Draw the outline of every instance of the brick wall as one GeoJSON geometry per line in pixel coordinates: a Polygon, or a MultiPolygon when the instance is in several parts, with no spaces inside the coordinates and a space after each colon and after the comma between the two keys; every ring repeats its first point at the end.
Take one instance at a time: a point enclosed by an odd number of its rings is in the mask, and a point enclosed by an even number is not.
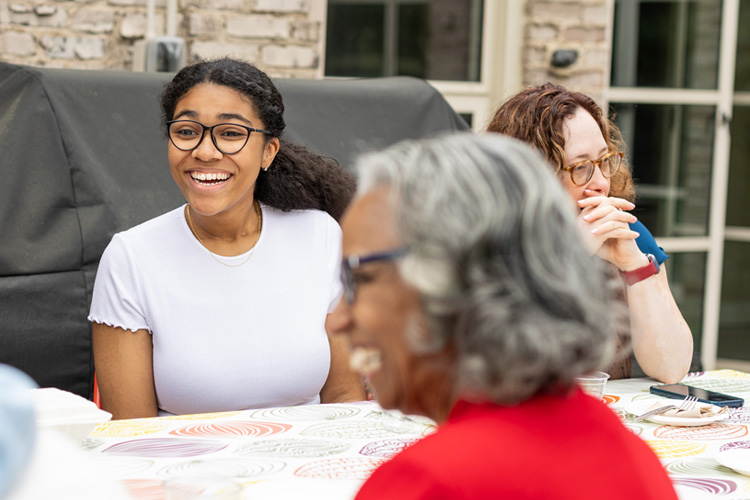
{"type": "MultiPolygon", "coordinates": [[[[0,60],[13,63],[57,67],[130,70],[143,49],[142,44],[146,34],[146,0],[0,0],[0,60]]],[[[233,55],[253,61],[274,76],[319,77],[323,56],[321,52],[326,0],[178,0],[177,35],[186,41],[188,63],[196,58],[233,55]],[[311,14],[312,10],[323,11],[317,15],[311,14]]],[[[610,16],[608,0],[525,0],[526,26],[518,47],[522,52],[522,80],[525,85],[538,84],[549,80],[599,96],[608,79],[610,52],[607,36],[610,16]],[[578,51],[577,59],[570,67],[558,68],[549,63],[557,49],[578,51]]],[[[166,0],[156,0],[155,30],[157,35],[165,34],[166,0]]]]}
{"type": "MultiPolygon", "coordinates": [[[[134,51],[141,50],[147,27],[146,0],[0,0],[0,60],[13,63],[53,67],[129,70],[133,68],[134,51]]],[[[221,55],[234,55],[253,61],[274,76],[315,77],[322,56],[319,52],[322,20],[312,18],[312,4],[320,0],[178,0],[177,35],[186,41],[188,63],[197,58],[221,55]]],[[[166,32],[166,0],[156,0],[155,25],[156,36],[166,32]]]]}
{"type": "Polygon", "coordinates": [[[523,73],[522,80],[524,85],[536,85],[549,81],[589,94],[597,100],[601,100],[603,91],[609,80],[610,55],[611,6],[609,0],[580,0],[576,1],[556,0],[526,0],[526,23],[522,57],[523,73]],[[551,64],[554,53],[559,50],[574,50],[577,54],[576,62],[566,67],[556,67],[551,64]]]}

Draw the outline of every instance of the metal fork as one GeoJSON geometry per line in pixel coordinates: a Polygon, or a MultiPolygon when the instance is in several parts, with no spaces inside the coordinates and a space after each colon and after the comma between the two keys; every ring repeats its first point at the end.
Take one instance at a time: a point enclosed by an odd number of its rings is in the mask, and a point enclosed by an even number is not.
{"type": "Polygon", "coordinates": [[[691,396],[687,396],[680,404],[679,406],[674,404],[661,407],[655,409],[647,412],[635,418],[632,422],[637,422],[649,417],[663,413],[667,411],[675,408],[679,411],[688,411],[694,408],[698,401],[698,398],[691,396]]]}
{"type": "Polygon", "coordinates": [[[691,410],[695,407],[698,402],[698,398],[693,396],[687,396],[680,406],[679,405],[678,410],[683,411],[687,411],[691,410]]]}

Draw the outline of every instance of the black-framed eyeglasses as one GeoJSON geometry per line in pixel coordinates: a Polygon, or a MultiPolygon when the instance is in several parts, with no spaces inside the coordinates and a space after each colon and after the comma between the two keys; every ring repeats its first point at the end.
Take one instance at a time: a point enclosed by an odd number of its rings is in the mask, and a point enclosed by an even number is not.
{"type": "Polygon", "coordinates": [[[246,144],[251,133],[255,132],[269,135],[272,133],[268,130],[254,128],[234,123],[222,123],[208,127],[199,122],[191,120],[174,120],[166,122],[169,138],[173,145],[181,151],[192,151],[200,145],[207,130],[214,145],[222,154],[230,155],[238,153],[246,144]]]}
{"type": "Polygon", "coordinates": [[[585,160],[566,167],[561,168],[569,172],[573,184],[580,186],[586,184],[593,177],[594,169],[598,166],[605,178],[611,178],[618,170],[622,162],[623,152],[611,152],[606,154],[597,160],[585,160]]]}
{"type": "Polygon", "coordinates": [[[356,255],[349,256],[342,259],[341,270],[341,279],[344,291],[344,298],[349,304],[353,304],[356,296],[356,289],[357,285],[355,280],[354,271],[364,264],[379,261],[387,261],[397,259],[408,253],[406,248],[400,248],[384,252],[370,254],[362,256],[356,255]]]}

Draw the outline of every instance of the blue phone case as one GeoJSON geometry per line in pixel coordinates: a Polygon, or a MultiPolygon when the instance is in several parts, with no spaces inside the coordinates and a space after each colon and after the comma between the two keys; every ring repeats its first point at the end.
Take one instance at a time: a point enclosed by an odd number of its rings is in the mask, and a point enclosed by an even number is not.
{"type": "Polygon", "coordinates": [[[744,406],[744,400],[738,397],[683,384],[665,384],[650,387],[650,392],[657,395],[674,399],[683,399],[689,396],[694,396],[701,402],[711,404],[717,406],[740,407],[744,406]]]}

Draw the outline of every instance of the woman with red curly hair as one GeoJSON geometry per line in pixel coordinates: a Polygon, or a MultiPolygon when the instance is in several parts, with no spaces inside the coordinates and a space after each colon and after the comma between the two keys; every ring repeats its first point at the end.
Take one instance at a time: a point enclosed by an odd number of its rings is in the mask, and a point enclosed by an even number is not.
{"type": "MultiPolygon", "coordinates": [[[[637,361],[647,375],[668,383],[679,382],[689,370],[693,349],[692,334],[676,304],[669,287],[665,268],[660,265],[668,258],[647,229],[630,211],[634,209],[635,190],[620,131],[604,114],[596,102],[588,96],[551,83],[528,88],[511,97],[499,107],[487,127],[487,131],[508,135],[529,143],[541,151],[558,174],[563,185],[579,209],[578,222],[590,251],[618,269],[623,279],[630,315],[632,349],[637,361]]],[[[630,360],[625,347],[626,342],[621,342],[621,356],[608,371],[613,378],[630,377],[630,360]]]]}

